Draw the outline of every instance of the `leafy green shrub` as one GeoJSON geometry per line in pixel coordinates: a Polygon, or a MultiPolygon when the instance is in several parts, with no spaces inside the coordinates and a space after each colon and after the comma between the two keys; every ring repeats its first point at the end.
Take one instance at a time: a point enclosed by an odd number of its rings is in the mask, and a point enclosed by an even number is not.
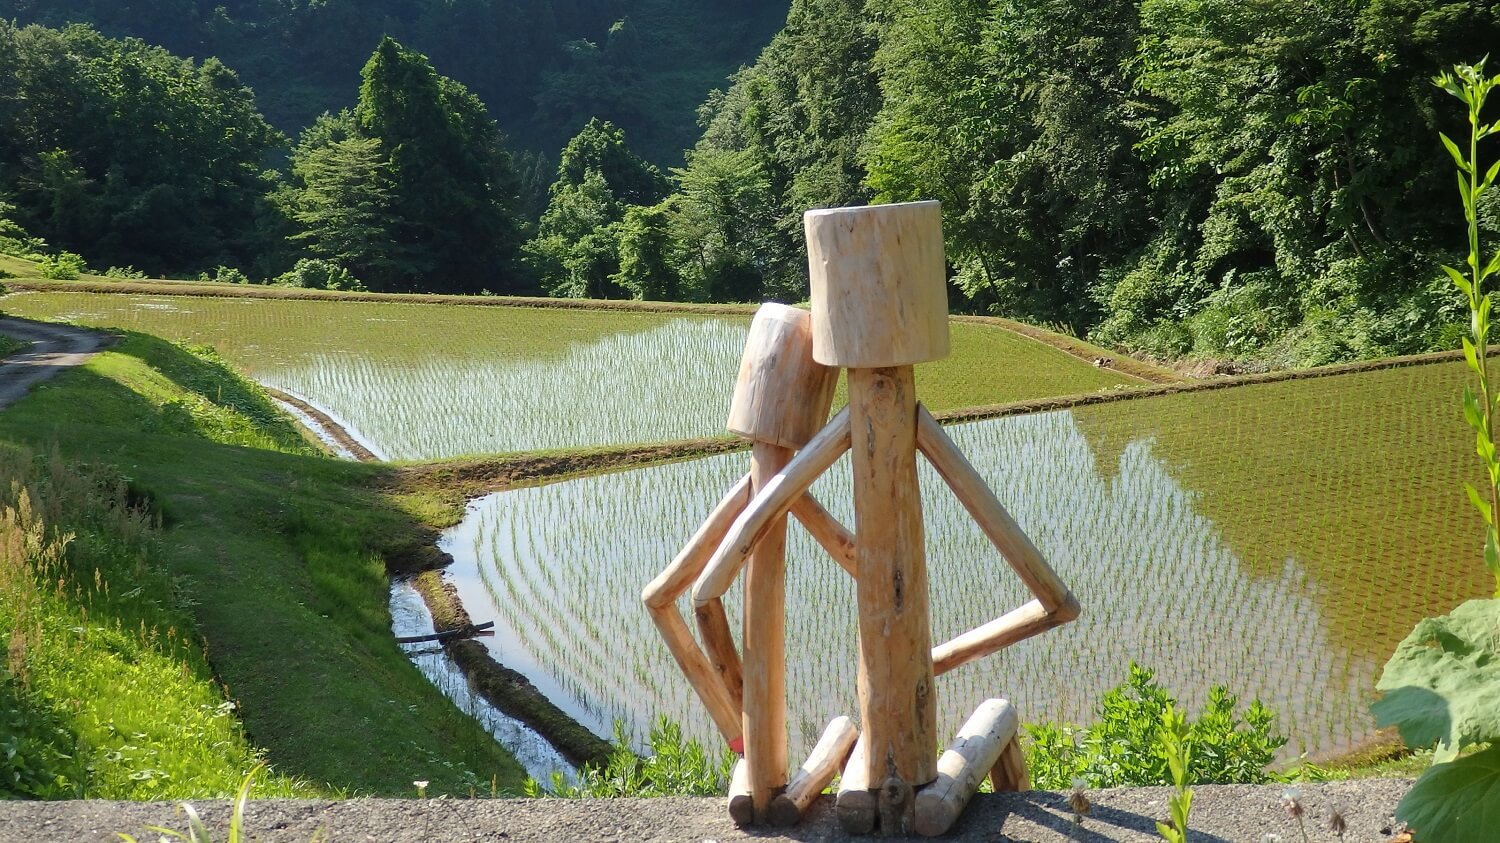
{"type": "Polygon", "coordinates": [[[304,258],[298,260],[291,270],[277,277],[274,281],[275,285],[300,288],[360,292],[367,291],[366,285],[343,267],[329,260],[304,258]]]}
{"type": "Polygon", "coordinates": [[[696,741],[685,740],[679,725],[663,717],[656,721],[648,736],[649,754],[643,758],[631,751],[631,742],[620,721],[615,724],[614,751],[602,766],[587,766],[580,770],[577,783],[570,785],[560,773],[554,773],[550,783],[544,784],[532,779],[527,780],[524,791],[528,797],[555,796],[566,798],[596,798],[698,795],[720,795],[725,791],[736,758],[727,748],[716,760],[696,741]]]}
{"type": "Polygon", "coordinates": [[[53,255],[43,256],[38,263],[40,275],[44,278],[58,280],[76,280],[87,268],[84,258],[75,253],[63,251],[53,255]]]}
{"type": "MultiPolygon", "coordinates": [[[[1025,728],[1032,740],[1026,754],[1034,785],[1042,789],[1066,789],[1076,777],[1092,788],[1173,784],[1168,762],[1159,749],[1159,734],[1166,712],[1177,702],[1156,683],[1153,671],[1131,663],[1129,680],[1103,695],[1098,712],[1098,722],[1088,727],[1055,723],[1028,724],[1025,728]]],[[[1192,758],[1187,781],[1194,783],[1263,783],[1277,779],[1267,768],[1287,739],[1271,731],[1275,715],[1256,699],[1242,715],[1235,711],[1239,700],[1222,686],[1214,686],[1197,721],[1188,723],[1183,745],[1192,758]]]]}
{"type": "Polygon", "coordinates": [[[119,267],[111,266],[103,273],[105,277],[123,279],[144,279],[148,276],[142,271],[137,270],[132,266],[119,267]]]}
{"type": "Polygon", "coordinates": [[[1500,462],[1494,440],[1494,409],[1500,397],[1490,384],[1487,357],[1492,300],[1484,284],[1500,273],[1500,249],[1487,260],[1481,248],[1481,209],[1500,172],[1500,160],[1481,175],[1478,142],[1500,132],[1500,120],[1487,124],[1481,119],[1488,95],[1500,88],[1500,76],[1484,77],[1482,60],[1477,66],[1460,65],[1436,78],[1434,83],[1466,104],[1471,132],[1465,150],[1444,134],[1439,136],[1457,166],[1459,187],[1467,224],[1468,250],[1464,271],[1446,265],[1442,268],[1468,302],[1470,333],[1461,340],[1465,359],[1475,382],[1463,390],[1463,414],[1473,433],[1488,482],[1482,490],[1466,483],[1468,497],[1485,522],[1484,564],[1495,580],[1495,599],[1469,600],[1446,615],[1420,621],[1387,661],[1376,687],[1384,696],[1371,706],[1378,727],[1396,726],[1405,745],[1416,748],[1436,745],[1432,764],[1397,806],[1396,816],[1414,828],[1423,842],[1494,840],[1493,806],[1500,804],[1500,683],[1500,531],[1500,462]],[[1456,757],[1465,749],[1477,750],[1465,757],[1456,757]]]}
{"type": "Polygon", "coordinates": [[[215,283],[246,284],[251,283],[250,279],[240,270],[236,268],[220,265],[215,268],[212,273],[204,272],[197,277],[200,282],[215,283]]]}

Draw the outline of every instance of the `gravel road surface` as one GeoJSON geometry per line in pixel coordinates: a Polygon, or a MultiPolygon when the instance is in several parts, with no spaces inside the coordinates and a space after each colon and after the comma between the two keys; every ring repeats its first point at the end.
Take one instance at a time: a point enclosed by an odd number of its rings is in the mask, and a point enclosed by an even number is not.
{"type": "MultiPolygon", "coordinates": [[[[880,839],[848,837],[839,829],[826,795],[801,826],[790,829],[738,829],[729,821],[722,798],[682,798],[597,800],[371,800],[321,801],[269,800],[254,802],[246,815],[250,840],[305,843],[321,831],[323,840],[386,843],[510,841],[675,841],[694,843],[752,840],[824,842],[880,839]]],[[[977,796],[946,839],[968,843],[1157,841],[1153,823],[1167,815],[1168,788],[1132,788],[1091,792],[1092,810],[1076,828],[1064,794],[1043,791],[977,796]]],[[[143,843],[158,839],[144,827],[152,824],[186,830],[174,803],[74,802],[0,803],[0,843],[119,841],[116,832],[134,833],[143,843]]],[[[1225,785],[1196,787],[1189,838],[1196,843],[1258,843],[1273,833],[1284,843],[1302,843],[1302,835],[1283,809],[1280,786],[1225,785]]],[[[1341,809],[1348,825],[1342,842],[1387,841],[1393,836],[1392,813],[1410,780],[1362,780],[1301,785],[1308,841],[1334,843],[1339,839],[1327,828],[1331,810],[1341,809]]],[[[227,822],[228,805],[223,800],[194,803],[222,841],[227,822]]]]}

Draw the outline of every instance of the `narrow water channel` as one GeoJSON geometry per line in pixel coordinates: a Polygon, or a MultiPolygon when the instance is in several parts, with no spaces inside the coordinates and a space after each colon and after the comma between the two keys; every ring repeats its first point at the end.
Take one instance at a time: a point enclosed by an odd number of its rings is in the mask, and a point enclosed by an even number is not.
{"type": "MultiPolygon", "coordinates": [[[[549,742],[525,724],[503,713],[471,690],[461,671],[440,645],[432,642],[400,645],[418,669],[461,710],[478,720],[521,764],[531,777],[546,783],[554,771],[561,772],[567,780],[573,781],[575,770],[549,742]]],[[[393,633],[399,637],[429,634],[435,631],[431,615],[419,593],[407,582],[396,582],[392,587],[390,605],[393,633]]]]}
{"type": "MultiPolygon", "coordinates": [[[[547,740],[526,724],[500,711],[482,697],[473,692],[462,672],[438,643],[400,644],[417,669],[462,710],[480,722],[492,736],[514,756],[532,778],[545,783],[557,772],[570,782],[575,780],[576,770],[547,740]]],[[[432,616],[420,594],[407,581],[392,582],[389,604],[393,637],[419,636],[435,632],[432,616]]],[[[321,422],[292,404],[277,399],[277,404],[328,446],[337,458],[351,460],[356,458],[321,422]]],[[[306,403],[341,426],[344,432],[379,458],[384,459],[382,452],[356,430],[304,396],[289,392],[293,397],[306,403]]]]}

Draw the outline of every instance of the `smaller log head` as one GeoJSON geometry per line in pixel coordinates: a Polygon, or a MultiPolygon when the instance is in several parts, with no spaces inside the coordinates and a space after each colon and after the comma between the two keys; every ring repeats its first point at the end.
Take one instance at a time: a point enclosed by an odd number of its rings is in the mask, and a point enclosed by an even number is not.
{"type": "Polygon", "coordinates": [[[769,303],[761,306],[754,317],[743,355],[727,424],[729,431],[755,441],[798,450],[827,423],[838,371],[815,361],[812,354],[812,319],[808,312],[784,305],[769,303]]]}
{"type": "Polygon", "coordinates": [[[822,364],[848,368],[900,367],[943,358],[949,354],[948,309],[940,205],[935,200],[877,206],[812,210],[803,215],[810,271],[814,358],[822,364]]]}

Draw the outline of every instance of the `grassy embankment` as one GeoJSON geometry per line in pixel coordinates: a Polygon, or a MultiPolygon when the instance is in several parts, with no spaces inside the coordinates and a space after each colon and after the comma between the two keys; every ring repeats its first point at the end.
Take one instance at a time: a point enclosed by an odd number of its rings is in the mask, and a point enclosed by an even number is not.
{"type": "MultiPolygon", "coordinates": [[[[130,334],[84,367],[64,373],[0,415],[0,443],[44,452],[55,447],[61,459],[125,478],[132,495],[147,501],[164,525],[148,556],[101,572],[98,588],[131,595],[159,608],[110,609],[122,622],[117,645],[109,645],[110,619],[100,619],[102,641],[143,672],[171,628],[184,640],[205,640],[207,659],[182,646],[159,655],[180,664],[186,685],[178,687],[112,668],[94,649],[77,650],[78,664],[59,669],[99,677],[93,689],[78,687],[77,705],[63,702],[73,693],[59,684],[46,696],[33,689],[29,709],[47,709],[94,752],[136,759],[126,778],[147,769],[182,770],[158,796],[229,792],[258,746],[280,775],[306,781],[321,791],[410,795],[413,780],[430,780],[429,794],[488,792],[492,779],[503,789],[518,790],[523,774],[513,759],[417,672],[390,637],[386,559],[410,560],[432,553],[427,533],[374,489],[380,469],[318,456],[257,388],[217,363],[150,336],[130,334]],[[167,730],[190,728],[169,706],[216,705],[233,700],[246,738],[216,737],[202,771],[147,760],[151,753],[177,752],[147,730],[128,731],[129,712],[149,704],[167,730]],[[120,735],[100,740],[84,724],[112,719],[120,735]],[[118,683],[138,688],[145,701],[121,690],[118,683]]],[[[90,605],[62,588],[47,623],[64,623],[90,605]]],[[[89,788],[89,795],[140,796],[149,791],[89,788]]],[[[79,566],[89,541],[81,540],[68,565],[79,566]]],[[[58,659],[70,653],[67,634],[57,637],[58,659]]],[[[97,540],[107,550],[115,538],[97,540]]]]}

